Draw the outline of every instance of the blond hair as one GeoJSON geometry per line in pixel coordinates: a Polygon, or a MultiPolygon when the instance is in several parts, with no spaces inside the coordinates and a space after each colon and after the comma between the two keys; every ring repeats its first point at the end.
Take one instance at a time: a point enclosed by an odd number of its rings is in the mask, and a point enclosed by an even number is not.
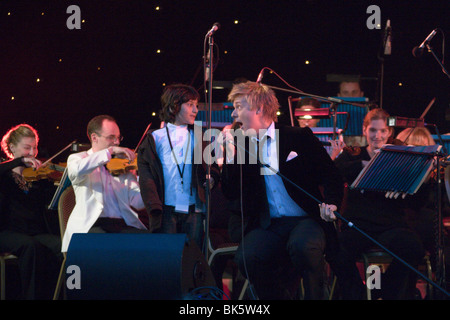
{"type": "Polygon", "coordinates": [[[1,143],[1,147],[3,151],[10,159],[14,158],[14,157],[10,149],[10,144],[18,145],[22,139],[22,138],[27,137],[35,138],[36,142],[36,146],[38,144],[39,138],[37,131],[31,126],[27,124],[19,124],[8,131],[3,137],[1,143]]]}
{"type": "Polygon", "coordinates": [[[409,145],[420,146],[427,146],[436,144],[430,133],[428,129],[424,127],[417,127],[413,128],[407,128],[402,131],[398,134],[396,138],[409,145]]]}
{"type": "Polygon", "coordinates": [[[261,107],[263,117],[271,120],[276,121],[277,117],[277,111],[279,110],[280,106],[278,101],[273,90],[266,86],[255,82],[248,81],[243,83],[234,84],[232,89],[228,96],[228,100],[232,102],[238,98],[244,97],[249,105],[251,110],[253,110],[258,107],[261,107]]]}

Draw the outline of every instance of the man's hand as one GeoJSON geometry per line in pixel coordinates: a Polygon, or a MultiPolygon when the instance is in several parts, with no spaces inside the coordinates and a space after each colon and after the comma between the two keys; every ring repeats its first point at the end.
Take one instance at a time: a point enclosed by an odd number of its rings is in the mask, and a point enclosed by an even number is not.
{"type": "Polygon", "coordinates": [[[113,146],[109,148],[109,153],[110,151],[111,155],[117,155],[118,158],[127,159],[131,162],[135,159],[136,155],[135,155],[134,151],[131,150],[127,148],[123,147],[115,146],[113,146]]]}
{"type": "Polygon", "coordinates": [[[337,219],[334,213],[337,209],[338,208],[334,205],[330,205],[323,203],[321,204],[319,204],[320,210],[320,215],[323,220],[327,222],[331,222],[337,219]]]}

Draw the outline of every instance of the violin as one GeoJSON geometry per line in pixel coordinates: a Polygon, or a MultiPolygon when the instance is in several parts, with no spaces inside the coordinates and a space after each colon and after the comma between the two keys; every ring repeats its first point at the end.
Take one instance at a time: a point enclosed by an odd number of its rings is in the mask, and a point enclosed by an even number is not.
{"type": "Polygon", "coordinates": [[[150,123],[147,127],[142,136],[138,144],[134,150],[135,155],[136,155],[133,161],[131,161],[128,159],[116,158],[112,158],[106,165],[107,170],[109,171],[111,175],[116,176],[118,176],[134,170],[137,170],[137,151],[145,136],[150,128],[150,127],[152,123],[150,123]]]}
{"type": "Polygon", "coordinates": [[[34,168],[28,167],[23,170],[22,174],[26,181],[31,182],[37,181],[43,179],[48,179],[52,181],[58,181],[62,178],[62,173],[66,168],[65,164],[61,164],[57,165],[52,163],[50,163],[45,166],[41,166],[36,171],[34,168]]]}
{"type": "Polygon", "coordinates": [[[137,155],[134,160],[130,162],[130,159],[112,158],[106,165],[106,167],[110,174],[114,176],[118,176],[137,169],[137,155]]]}
{"type": "MultiPolygon", "coordinates": [[[[343,146],[343,151],[345,151],[349,154],[353,156],[356,156],[360,154],[361,152],[361,147],[355,146],[345,146],[344,148],[343,146]]],[[[390,137],[387,142],[387,144],[398,145],[406,145],[404,142],[398,139],[390,137]]]]}
{"type": "Polygon", "coordinates": [[[75,140],[69,144],[46,161],[37,169],[28,167],[23,170],[22,174],[26,181],[32,182],[37,181],[43,179],[49,179],[55,181],[60,180],[62,175],[60,172],[64,172],[66,164],[62,164],[56,165],[50,162],[60,154],[67,149],[72,146],[72,144],[76,142],[75,140]]]}

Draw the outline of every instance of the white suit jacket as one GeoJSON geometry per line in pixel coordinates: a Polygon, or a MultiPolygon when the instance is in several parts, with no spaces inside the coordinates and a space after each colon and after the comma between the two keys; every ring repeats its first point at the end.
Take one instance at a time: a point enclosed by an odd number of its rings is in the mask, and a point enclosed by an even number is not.
{"type": "MultiPolygon", "coordinates": [[[[90,150],[70,155],[67,162],[68,176],[72,184],[76,198],[76,204],[69,218],[64,236],[62,242],[62,252],[67,252],[70,240],[74,233],[87,233],[97,220],[102,212],[103,206],[103,187],[101,174],[102,166],[106,164],[111,159],[111,155],[107,149],[102,150],[94,153],[91,148],[90,150]]],[[[143,223],[139,220],[138,215],[132,208],[140,210],[145,208],[140,192],[140,188],[135,175],[131,173],[127,173],[119,176],[114,176],[112,182],[114,193],[119,202],[118,204],[123,218],[127,225],[140,229],[146,229],[143,223]]]]}

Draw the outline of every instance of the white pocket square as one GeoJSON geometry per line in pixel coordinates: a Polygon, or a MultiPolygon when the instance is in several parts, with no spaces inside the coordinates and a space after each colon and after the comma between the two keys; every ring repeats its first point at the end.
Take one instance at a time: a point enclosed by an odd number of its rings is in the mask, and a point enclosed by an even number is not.
{"type": "Polygon", "coordinates": [[[286,160],[286,162],[287,162],[293,159],[299,155],[294,151],[291,151],[288,156],[286,160]]]}

